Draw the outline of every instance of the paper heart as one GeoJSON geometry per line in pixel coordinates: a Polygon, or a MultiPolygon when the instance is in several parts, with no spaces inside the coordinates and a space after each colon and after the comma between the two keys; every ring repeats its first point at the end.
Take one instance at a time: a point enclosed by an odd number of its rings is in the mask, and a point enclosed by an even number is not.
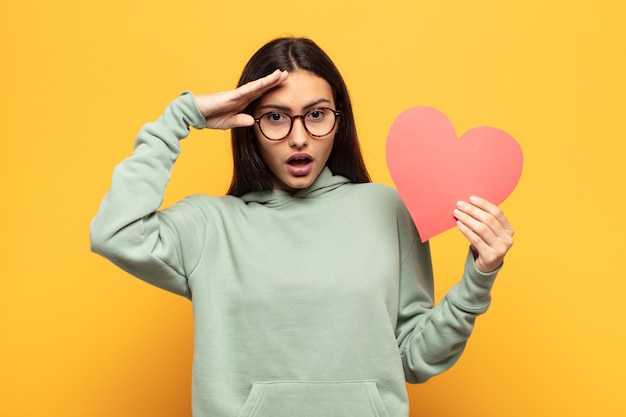
{"type": "Polygon", "coordinates": [[[514,138],[502,130],[490,127],[478,127],[470,130],[458,139],[452,123],[441,111],[430,107],[421,106],[407,109],[397,117],[390,129],[387,140],[387,162],[390,173],[401,197],[407,207],[420,234],[423,243],[438,234],[455,226],[456,222],[453,212],[458,200],[466,201],[473,195],[482,197],[497,205],[508,197],[518,182],[522,171],[523,159],[521,148],[514,138]]]}

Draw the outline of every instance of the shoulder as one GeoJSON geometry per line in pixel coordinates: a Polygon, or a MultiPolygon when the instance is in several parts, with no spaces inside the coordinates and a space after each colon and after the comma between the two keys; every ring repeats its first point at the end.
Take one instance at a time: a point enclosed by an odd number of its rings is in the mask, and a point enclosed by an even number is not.
{"type": "Polygon", "coordinates": [[[223,196],[225,197],[202,195],[191,195],[164,209],[159,212],[159,216],[162,221],[178,231],[179,235],[186,240],[193,239],[194,235],[199,239],[207,235],[212,235],[225,228],[227,224],[237,224],[242,215],[242,209],[239,207],[243,204],[239,198],[230,196],[223,196]]]}
{"type": "Polygon", "coordinates": [[[354,183],[350,185],[349,198],[353,205],[358,205],[360,210],[376,212],[377,217],[385,213],[393,218],[406,217],[408,213],[406,207],[397,190],[390,186],[380,183],[354,183]]]}
{"type": "Polygon", "coordinates": [[[238,206],[244,206],[245,204],[241,198],[229,195],[223,196],[213,196],[201,194],[195,194],[186,197],[175,205],[182,205],[195,208],[201,210],[227,210],[232,209],[238,206]]]}
{"type": "Polygon", "coordinates": [[[218,213],[232,213],[237,211],[237,207],[245,205],[240,198],[232,196],[212,196],[200,194],[194,194],[186,197],[175,204],[163,210],[163,214],[174,219],[179,219],[191,217],[197,220],[212,217],[218,213]]]}
{"type": "Polygon", "coordinates": [[[354,194],[363,198],[370,199],[374,201],[378,201],[386,205],[390,205],[395,207],[404,205],[398,191],[394,188],[385,184],[373,182],[369,183],[363,183],[351,184],[351,188],[354,194]]]}
{"type": "Polygon", "coordinates": [[[365,183],[361,184],[353,184],[356,194],[362,195],[362,202],[378,212],[379,213],[387,213],[394,218],[397,223],[402,225],[402,227],[415,228],[412,218],[409,211],[397,190],[390,186],[380,183],[365,183]]]}

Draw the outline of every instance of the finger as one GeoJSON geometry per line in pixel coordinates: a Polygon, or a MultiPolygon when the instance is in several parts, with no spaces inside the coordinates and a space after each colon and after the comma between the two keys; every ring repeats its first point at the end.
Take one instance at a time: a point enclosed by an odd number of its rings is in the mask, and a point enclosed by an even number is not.
{"type": "Polygon", "coordinates": [[[487,245],[482,238],[478,235],[468,226],[464,223],[459,220],[455,223],[457,227],[466,238],[469,241],[471,249],[476,257],[478,257],[480,250],[484,250],[483,248],[487,245]]]}
{"type": "Polygon", "coordinates": [[[470,243],[470,247],[474,255],[474,261],[477,269],[482,272],[487,273],[495,270],[501,266],[505,256],[512,244],[512,240],[496,239],[490,243],[486,242],[482,236],[476,233],[473,229],[469,227],[461,221],[457,221],[457,227],[470,243]]]}
{"type": "Polygon", "coordinates": [[[248,127],[254,125],[255,122],[253,117],[247,114],[243,113],[238,113],[233,116],[229,119],[225,129],[240,127],[248,127]]]}
{"type": "Polygon", "coordinates": [[[502,225],[503,229],[508,231],[512,233],[514,231],[510,225],[508,220],[501,209],[487,200],[483,198],[475,196],[471,196],[469,200],[471,204],[488,213],[494,218],[502,225]]]}
{"type": "MultiPolygon", "coordinates": [[[[458,202],[457,209],[465,214],[478,221],[487,225],[496,236],[507,235],[513,236],[513,230],[503,212],[496,206],[486,200],[476,197],[470,197],[470,203],[462,202],[458,202]]],[[[466,222],[471,227],[469,218],[466,222]]]]}
{"type": "Polygon", "coordinates": [[[241,97],[246,97],[250,101],[257,99],[271,89],[281,84],[288,76],[287,71],[282,71],[277,69],[272,73],[264,77],[247,83],[241,86],[237,90],[241,97]]]}
{"type": "Polygon", "coordinates": [[[498,227],[498,221],[495,215],[473,204],[462,201],[459,201],[454,212],[455,217],[477,232],[481,232],[485,225],[489,229],[492,227],[498,227]]]}
{"type": "Polygon", "coordinates": [[[482,209],[475,205],[460,201],[457,204],[457,209],[454,210],[454,215],[463,225],[469,229],[481,240],[491,247],[506,246],[510,246],[512,243],[513,230],[500,209],[487,202],[487,205],[482,205],[490,212],[482,209]]]}
{"type": "Polygon", "coordinates": [[[474,209],[466,203],[460,201],[453,213],[457,220],[457,224],[461,230],[472,243],[474,244],[477,239],[488,244],[496,239],[496,232],[492,228],[498,227],[492,223],[496,222],[490,214],[481,210],[474,209]]]}

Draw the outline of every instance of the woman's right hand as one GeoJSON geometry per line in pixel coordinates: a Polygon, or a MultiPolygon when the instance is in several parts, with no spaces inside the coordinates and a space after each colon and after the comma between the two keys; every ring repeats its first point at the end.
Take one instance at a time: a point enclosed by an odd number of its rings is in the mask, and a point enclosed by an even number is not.
{"type": "Polygon", "coordinates": [[[268,76],[252,81],[232,90],[211,94],[195,95],[196,102],[199,109],[206,119],[206,127],[213,129],[228,129],[236,127],[242,127],[251,126],[255,123],[253,117],[247,114],[241,113],[250,103],[260,97],[268,91],[284,82],[288,75],[287,71],[276,70],[268,76]]]}

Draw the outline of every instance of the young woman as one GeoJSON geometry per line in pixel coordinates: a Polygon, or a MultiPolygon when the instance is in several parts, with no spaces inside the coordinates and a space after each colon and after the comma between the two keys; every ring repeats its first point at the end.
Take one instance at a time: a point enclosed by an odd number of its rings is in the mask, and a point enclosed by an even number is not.
{"type": "Polygon", "coordinates": [[[405,382],[420,383],[452,366],[461,355],[477,316],[488,309],[492,284],[512,241],[513,232],[501,210],[478,197],[459,204],[455,212],[460,230],[471,244],[462,279],[434,307],[432,270],[428,243],[422,244],[408,212],[394,189],[370,182],[360,154],[350,101],[345,84],[331,59],[309,39],[279,38],[262,47],[249,61],[235,90],[206,95],[185,93],[173,101],[158,120],[143,127],[137,137],[134,154],[116,167],[111,187],[91,225],[92,249],[144,281],[193,300],[195,330],[192,409],[194,417],[281,416],[333,417],[408,416],[408,401],[405,382]],[[233,129],[234,177],[227,197],[192,196],[159,212],[170,171],[180,151],[179,141],[187,136],[190,128],[233,129]]]}

